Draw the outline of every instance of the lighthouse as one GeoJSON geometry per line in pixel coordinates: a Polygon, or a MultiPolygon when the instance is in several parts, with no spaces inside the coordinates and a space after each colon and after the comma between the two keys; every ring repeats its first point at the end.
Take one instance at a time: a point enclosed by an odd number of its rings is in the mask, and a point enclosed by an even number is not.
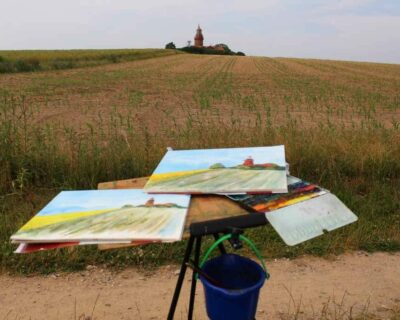
{"type": "Polygon", "coordinates": [[[243,164],[244,166],[253,167],[254,165],[254,161],[252,157],[250,155],[248,158],[244,160],[243,164]]]}
{"type": "Polygon", "coordinates": [[[196,31],[196,34],[194,40],[194,46],[197,47],[203,47],[203,42],[204,38],[202,32],[202,30],[198,24],[198,27],[196,31]]]}

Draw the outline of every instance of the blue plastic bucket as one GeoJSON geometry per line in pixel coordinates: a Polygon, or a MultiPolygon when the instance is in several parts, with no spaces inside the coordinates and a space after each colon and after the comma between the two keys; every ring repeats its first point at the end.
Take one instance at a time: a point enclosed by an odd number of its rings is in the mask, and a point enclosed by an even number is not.
{"type": "Polygon", "coordinates": [[[212,320],[253,320],[255,317],[260,289],[263,285],[267,276],[266,271],[257,263],[247,258],[234,254],[224,254],[205,262],[202,268],[205,273],[219,282],[224,288],[213,285],[206,279],[200,275],[199,277],[203,284],[205,293],[206,306],[208,317],[212,320]]]}

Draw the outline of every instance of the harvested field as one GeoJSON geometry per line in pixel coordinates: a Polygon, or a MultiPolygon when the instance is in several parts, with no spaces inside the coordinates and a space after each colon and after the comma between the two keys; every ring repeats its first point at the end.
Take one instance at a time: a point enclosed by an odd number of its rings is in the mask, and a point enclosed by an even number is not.
{"type": "Polygon", "coordinates": [[[400,118],[400,65],[394,65],[332,61],[253,57],[206,56],[181,54],[172,56],[96,67],[64,71],[2,75],[0,79],[1,95],[24,95],[24,102],[41,110],[34,118],[36,122],[47,123],[61,120],[79,127],[88,121],[93,122],[99,115],[108,116],[113,109],[125,115],[130,114],[136,122],[155,129],[176,123],[184,123],[189,115],[197,116],[197,113],[230,122],[232,116],[251,121],[257,116],[263,121],[271,121],[273,125],[283,124],[290,118],[294,118],[300,126],[312,127],[321,122],[330,121],[341,126],[350,126],[374,119],[389,127],[400,118]]]}

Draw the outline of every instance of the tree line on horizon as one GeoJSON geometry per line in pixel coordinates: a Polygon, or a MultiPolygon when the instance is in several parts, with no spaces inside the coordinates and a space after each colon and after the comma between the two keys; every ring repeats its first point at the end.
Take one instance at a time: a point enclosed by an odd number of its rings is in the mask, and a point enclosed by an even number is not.
{"type": "Polygon", "coordinates": [[[242,51],[235,52],[230,49],[228,45],[222,43],[215,46],[220,46],[224,48],[224,51],[205,47],[201,47],[191,46],[189,45],[181,48],[177,48],[174,42],[170,42],[166,44],[165,49],[173,49],[189,53],[196,54],[200,54],[221,55],[232,55],[245,56],[245,53],[241,52],[242,51]]]}

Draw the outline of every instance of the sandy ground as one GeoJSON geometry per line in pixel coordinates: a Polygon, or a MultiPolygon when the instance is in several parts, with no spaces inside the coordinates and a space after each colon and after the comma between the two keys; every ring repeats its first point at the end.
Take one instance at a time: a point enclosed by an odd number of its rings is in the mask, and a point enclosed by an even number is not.
{"type": "MultiPolygon", "coordinates": [[[[47,276],[19,277],[0,275],[0,319],[162,319],[166,318],[178,271],[178,266],[172,265],[163,267],[155,271],[148,272],[131,269],[116,273],[97,267],[89,266],[84,272],[65,274],[55,274],[47,276]]],[[[303,317],[319,314],[328,302],[332,312],[347,310],[353,307],[354,312],[359,312],[367,305],[368,311],[382,319],[389,318],[393,307],[400,304],[400,254],[376,253],[371,255],[359,252],[326,259],[311,257],[304,257],[293,260],[281,259],[267,262],[272,277],[262,288],[256,319],[278,319],[295,311],[296,306],[301,306],[303,317]]],[[[187,314],[187,306],[190,280],[187,276],[176,314],[176,319],[184,319],[187,314]]],[[[195,319],[206,319],[202,286],[200,283],[196,296],[195,319]]]]}

